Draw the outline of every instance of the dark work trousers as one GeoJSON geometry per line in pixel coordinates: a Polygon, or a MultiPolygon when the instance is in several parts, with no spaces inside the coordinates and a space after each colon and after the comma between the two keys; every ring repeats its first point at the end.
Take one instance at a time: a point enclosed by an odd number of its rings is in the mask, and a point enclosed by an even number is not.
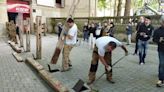
{"type": "MultiPolygon", "coordinates": [[[[98,49],[95,45],[92,55],[92,59],[89,73],[89,80],[93,81],[93,79],[94,81],[96,77],[96,73],[98,66],[99,57],[98,53],[98,49]]],[[[113,60],[111,59],[112,53],[110,52],[106,52],[104,58],[107,64],[112,67],[111,65],[113,63],[111,61],[113,60]]],[[[105,68],[106,74],[106,76],[108,80],[112,80],[112,69],[109,71],[108,72],[105,68]]]]}
{"type": "Polygon", "coordinates": [[[159,75],[158,73],[159,80],[164,81],[164,51],[158,51],[159,57],[159,75]]]}
{"type": "Polygon", "coordinates": [[[136,37],[135,41],[136,39],[135,49],[134,53],[137,54],[138,50],[138,37],[136,33],[136,37]]]}

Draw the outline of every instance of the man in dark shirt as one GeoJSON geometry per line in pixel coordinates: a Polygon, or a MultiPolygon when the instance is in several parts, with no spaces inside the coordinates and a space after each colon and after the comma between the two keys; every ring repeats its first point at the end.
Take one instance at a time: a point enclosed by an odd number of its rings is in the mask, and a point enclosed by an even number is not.
{"type": "Polygon", "coordinates": [[[136,30],[136,39],[135,50],[133,55],[137,54],[138,50],[138,35],[139,37],[138,32],[140,27],[144,22],[144,18],[145,17],[141,16],[139,22],[137,23],[136,30]]]}
{"type": "Polygon", "coordinates": [[[84,42],[86,39],[88,43],[89,38],[89,34],[88,36],[89,32],[89,28],[87,22],[86,22],[83,27],[83,36],[84,42]]]}
{"type": "Polygon", "coordinates": [[[159,28],[155,30],[153,37],[153,41],[158,44],[158,48],[159,62],[159,72],[158,76],[159,80],[156,85],[158,86],[156,87],[161,87],[163,85],[164,87],[164,16],[162,16],[160,20],[161,20],[161,27],[159,27],[159,28]]]}
{"type": "Polygon", "coordinates": [[[145,17],[145,19],[144,24],[141,25],[138,31],[138,35],[137,33],[138,37],[138,43],[139,57],[139,63],[140,65],[145,64],[145,59],[147,51],[148,40],[149,40],[152,34],[153,29],[154,29],[152,25],[151,26],[151,21],[150,17],[145,17]]]}
{"type": "Polygon", "coordinates": [[[90,28],[89,29],[89,44],[91,49],[95,48],[94,47],[96,36],[96,32],[95,34],[96,28],[96,27],[94,23],[92,23],[90,28]]]}

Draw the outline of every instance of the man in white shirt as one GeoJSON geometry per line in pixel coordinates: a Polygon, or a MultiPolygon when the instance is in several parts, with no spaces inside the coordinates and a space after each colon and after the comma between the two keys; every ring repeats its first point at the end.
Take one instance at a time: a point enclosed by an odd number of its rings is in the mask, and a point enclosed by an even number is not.
{"type": "Polygon", "coordinates": [[[112,56],[112,51],[118,46],[119,46],[124,50],[126,55],[128,54],[128,52],[126,48],[125,48],[123,44],[116,39],[112,37],[106,36],[105,36],[98,38],[96,41],[96,46],[94,48],[92,55],[92,59],[90,69],[89,76],[89,80],[87,84],[89,85],[93,83],[95,79],[96,76],[96,72],[98,67],[98,64],[99,58],[100,60],[105,67],[106,72],[107,76],[107,80],[111,83],[115,83],[112,79],[112,62],[111,64],[112,59],[111,54],[112,56]]]}
{"type": "Polygon", "coordinates": [[[63,33],[65,34],[65,44],[63,50],[62,66],[63,70],[62,69],[63,72],[69,70],[69,69],[72,65],[70,60],[69,57],[71,51],[74,45],[76,44],[77,40],[77,33],[78,29],[76,24],[75,24],[73,19],[72,18],[68,18],[67,20],[67,24],[69,28],[68,32],[63,33]]]}

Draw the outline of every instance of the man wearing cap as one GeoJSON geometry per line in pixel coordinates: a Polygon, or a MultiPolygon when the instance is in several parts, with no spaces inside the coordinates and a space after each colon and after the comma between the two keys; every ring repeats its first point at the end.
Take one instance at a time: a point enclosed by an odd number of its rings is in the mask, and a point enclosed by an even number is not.
{"type": "Polygon", "coordinates": [[[157,71],[159,71],[158,75],[158,79],[159,79],[156,85],[157,87],[161,87],[164,86],[164,16],[162,16],[160,20],[161,26],[154,31],[153,40],[154,42],[158,44],[158,48],[159,62],[159,70],[157,71]]]}
{"type": "Polygon", "coordinates": [[[95,81],[96,73],[98,66],[98,64],[99,58],[101,62],[104,66],[106,71],[107,77],[106,76],[107,80],[108,81],[113,84],[114,83],[115,83],[112,79],[112,68],[111,70],[112,64],[111,66],[112,56],[111,58],[112,54],[112,51],[118,46],[122,47],[122,48],[125,52],[127,56],[128,52],[127,50],[123,45],[123,44],[116,39],[112,37],[106,36],[105,36],[98,38],[96,41],[96,43],[92,54],[92,58],[89,74],[89,81],[86,83],[89,85],[93,83],[95,81]]]}
{"type": "Polygon", "coordinates": [[[63,67],[62,71],[65,72],[63,71],[68,71],[72,65],[70,60],[69,57],[71,51],[74,45],[76,44],[77,40],[77,33],[78,29],[76,24],[75,24],[73,19],[72,18],[68,18],[67,20],[67,24],[69,28],[70,29],[66,32],[67,31],[64,32],[65,38],[65,42],[63,50],[62,63],[62,69],[63,67]]]}
{"type": "Polygon", "coordinates": [[[148,41],[151,37],[152,36],[152,32],[154,29],[155,28],[151,25],[151,21],[150,17],[145,17],[145,20],[143,24],[139,27],[138,34],[138,43],[139,57],[139,64],[141,65],[145,64],[145,60],[147,52],[147,49],[148,41]]]}

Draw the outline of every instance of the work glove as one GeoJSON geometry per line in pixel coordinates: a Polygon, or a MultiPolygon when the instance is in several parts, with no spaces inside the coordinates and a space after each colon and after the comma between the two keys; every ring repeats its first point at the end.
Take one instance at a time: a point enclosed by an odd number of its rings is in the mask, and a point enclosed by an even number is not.
{"type": "Polygon", "coordinates": [[[107,66],[109,67],[106,67],[107,71],[110,71],[112,69],[111,66],[107,66]]]}

